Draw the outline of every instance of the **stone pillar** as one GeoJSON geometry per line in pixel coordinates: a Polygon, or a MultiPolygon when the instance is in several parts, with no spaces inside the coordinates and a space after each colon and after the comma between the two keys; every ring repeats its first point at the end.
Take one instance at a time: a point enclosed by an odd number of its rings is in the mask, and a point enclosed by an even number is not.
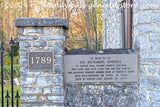
{"type": "Polygon", "coordinates": [[[64,100],[65,96],[64,92],[63,75],[63,60],[65,35],[65,31],[68,27],[68,23],[66,19],[58,18],[17,18],[19,19],[15,19],[15,25],[18,29],[19,38],[20,42],[19,41],[20,51],[19,50],[20,58],[20,72],[21,78],[20,76],[21,90],[21,106],[27,106],[31,107],[36,106],[50,106],[63,107],[64,105],[64,100]],[[46,71],[41,70],[35,71],[30,71],[28,68],[28,53],[31,52],[46,52],[48,51],[52,51],[54,52],[53,61],[54,70],[46,71]]]}

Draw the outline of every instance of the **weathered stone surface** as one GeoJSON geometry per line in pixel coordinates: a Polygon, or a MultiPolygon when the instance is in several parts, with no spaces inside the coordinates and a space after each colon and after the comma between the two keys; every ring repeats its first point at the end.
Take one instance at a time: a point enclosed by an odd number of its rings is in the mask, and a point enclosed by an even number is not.
{"type": "Polygon", "coordinates": [[[159,101],[160,99],[159,95],[160,97],[160,92],[152,92],[151,96],[151,100],[154,101],[159,101]]]}
{"type": "Polygon", "coordinates": [[[160,15],[160,14],[155,14],[155,18],[154,16],[155,20],[155,23],[160,24],[160,17],[159,19],[160,15]]]}
{"type": "Polygon", "coordinates": [[[64,103],[64,96],[48,96],[48,101],[55,103],[64,103]]]}
{"type": "Polygon", "coordinates": [[[54,49],[48,49],[48,51],[54,51],[54,55],[63,55],[64,54],[64,50],[61,48],[56,48],[54,49]]]}
{"type": "Polygon", "coordinates": [[[55,41],[54,44],[55,47],[64,47],[64,42],[62,41],[55,41]]]}
{"type": "Polygon", "coordinates": [[[57,95],[63,95],[63,88],[52,88],[51,91],[52,94],[57,95]]]}
{"type": "Polygon", "coordinates": [[[160,33],[159,27],[151,25],[138,25],[137,30],[138,30],[138,34],[141,35],[153,34],[160,33]]]}
{"type": "Polygon", "coordinates": [[[21,82],[20,80],[21,86],[32,86],[34,81],[34,78],[32,77],[22,77],[21,75],[21,82]]]}
{"type": "Polygon", "coordinates": [[[62,72],[63,74],[63,67],[58,65],[56,66],[55,66],[54,70],[55,68],[55,73],[61,74],[62,72]]]}
{"type": "Polygon", "coordinates": [[[31,43],[27,42],[20,42],[19,46],[21,47],[19,48],[27,48],[31,47],[31,43]]]}
{"type": "Polygon", "coordinates": [[[52,77],[44,76],[39,76],[38,78],[37,76],[36,85],[35,83],[36,87],[48,87],[53,86],[53,82],[52,77]]]}
{"type": "Polygon", "coordinates": [[[26,28],[26,33],[29,34],[42,34],[43,32],[43,28],[37,27],[39,28],[26,28]]]}
{"type": "Polygon", "coordinates": [[[149,51],[150,49],[150,45],[147,37],[145,36],[138,36],[135,41],[137,44],[138,46],[139,44],[138,48],[139,46],[139,50],[137,51],[149,51]]]}
{"type": "Polygon", "coordinates": [[[44,88],[43,90],[44,94],[51,94],[51,88],[44,88]]]}
{"type": "Polygon", "coordinates": [[[23,107],[64,107],[64,104],[49,104],[45,103],[31,104],[24,104],[26,103],[20,105],[23,107]]]}
{"type": "Polygon", "coordinates": [[[22,95],[21,94],[21,99],[23,103],[24,101],[31,102],[36,102],[36,96],[27,95],[29,96],[25,95],[26,96],[22,95]]]}
{"type": "Polygon", "coordinates": [[[22,56],[28,56],[28,51],[30,50],[26,49],[19,49],[19,55],[22,56]]]}
{"type": "Polygon", "coordinates": [[[160,43],[154,42],[156,43],[152,43],[151,46],[151,48],[153,52],[160,52],[160,43]]]}
{"type": "Polygon", "coordinates": [[[23,26],[21,29],[21,26],[18,30],[19,35],[23,35],[24,31],[24,30],[23,26]]]}
{"type": "Polygon", "coordinates": [[[21,94],[42,94],[42,89],[38,88],[22,88],[21,90],[21,94]]]}
{"type": "Polygon", "coordinates": [[[19,18],[15,19],[15,26],[18,27],[25,27],[29,26],[30,28],[30,26],[37,27],[42,27],[46,26],[47,27],[48,26],[63,27],[67,29],[69,25],[67,20],[62,18],[19,18]]]}
{"type": "Polygon", "coordinates": [[[160,107],[160,103],[158,102],[159,103],[155,102],[153,103],[152,103],[150,107],[160,107]]]}
{"type": "Polygon", "coordinates": [[[33,42],[33,47],[46,47],[47,46],[47,42],[35,42],[34,44],[33,42]]]}
{"type": "Polygon", "coordinates": [[[150,88],[150,90],[155,90],[160,89],[159,86],[160,88],[160,77],[154,76],[145,76],[147,77],[142,77],[140,82],[140,86],[144,88],[150,88]]]}
{"type": "Polygon", "coordinates": [[[140,55],[141,60],[140,58],[140,60],[143,62],[160,62],[160,54],[158,53],[143,53],[141,54],[140,55]]]}
{"type": "Polygon", "coordinates": [[[38,38],[39,37],[35,35],[33,36],[23,36],[19,37],[19,40],[22,41],[28,41],[37,40],[38,38]]]}
{"type": "Polygon", "coordinates": [[[58,36],[51,36],[43,35],[41,36],[40,37],[41,42],[42,41],[46,41],[57,40],[65,40],[65,36],[62,35],[58,36]]]}
{"type": "Polygon", "coordinates": [[[151,42],[160,41],[160,35],[151,35],[153,36],[149,36],[150,43],[151,42]]]}
{"type": "Polygon", "coordinates": [[[156,74],[157,72],[157,67],[154,65],[148,65],[148,72],[153,73],[151,74],[156,74]]]}
{"type": "Polygon", "coordinates": [[[48,47],[53,47],[53,42],[48,42],[48,47]]]}
{"type": "Polygon", "coordinates": [[[153,15],[152,11],[140,11],[138,14],[138,18],[139,18],[138,22],[139,24],[146,23],[144,24],[148,23],[152,23],[153,22],[152,18],[153,20],[153,15]]]}
{"type": "Polygon", "coordinates": [[[40,102],[47,102],[47,97],[45,96],[38,96],[38,99],[36,99],[40,102]]]}
{"type": "Polygon", "coordinates": [[[76,104],[83,106],[100,107],[135,107],[135,105],[139,103],[135,102],[138,100],[138,96],[137,89],[138,91],[138,86],[134,85],[120,85],[116,84],[118,85],[81,85],[83,86],[77,85],[73,86],[69,85],[67,85],[66,89],[67,99],[66,97],[67,102],[66,106],[68,107],[72,107],[78,105],[76,104]]]}
{"type": "Polygon", "coordinates": [[[57,86],[62,87],[63,85],[63,76],[62,75],[59,75],[55,76],[55,86],[57,86]]]}
{"type": "Polygon", "coordinates": [[[27,57],[24,57],[20,58],[20,64],[23,65],[27,65],[28,64],[28,60],[27,57]]]}
{"type": "Polygon", "coordinates": [[[62,66],[63,62],[63,57],[59,57],[55,56],[54,61],[55,66],[57,64],[61,64],[62,66]]]}

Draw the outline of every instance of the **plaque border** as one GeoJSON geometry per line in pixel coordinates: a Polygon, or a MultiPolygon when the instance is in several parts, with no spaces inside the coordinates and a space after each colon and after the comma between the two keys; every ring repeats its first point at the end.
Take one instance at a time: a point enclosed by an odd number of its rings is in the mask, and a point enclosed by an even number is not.
{"type": "Polygon", "coordinates": [[[52,51],[33,51],[34,52],[32,53],[37,52],[51,52],[52,53],[53,61],[53,65],[52,69],[39,69],[33,70],[29,69],[29,53],[32,52],[32,51],[29,51],[28,54],[28,70],[31,71],[41,71],[39,70],[44,71],[52,71],[53,70],[54,72],[54,52],[52,51]]]}
{"type": "MultiPolygon", "coordinates": [[[[83,56],[90,55],[132,55],[132,54],[137,55],[137,81],[133,82],[73,82],[67,83],[69,82],[64,81],[64,83],[70,85],[109,85],[120,84],[124,85],[124,84],[128,85],[135,84],[139,84],[140,80],[140,54],[138,53],[131,53],[129,54],[130,53],[126,54],[73,54],[74,55],[72,56],[85,55],[83,56]]],[[[72,54],[70,55],[71,54],[67,54],[63,56],[71,56],[72,54]]],[[[65,81],[65,72],[64,74],[64,79],[65,81]]],[[[64,69],[65,71],[65,68],[64,69]]]]}

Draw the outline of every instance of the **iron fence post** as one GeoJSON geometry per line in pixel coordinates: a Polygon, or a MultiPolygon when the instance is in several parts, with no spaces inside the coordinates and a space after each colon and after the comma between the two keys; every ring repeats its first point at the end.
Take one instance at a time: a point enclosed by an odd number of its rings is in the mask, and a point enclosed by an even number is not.
{"type": "Polygon", "coordinates": [[[14,95],[13,91],[14,93],[13,82],[13,47],[14,41],[11,36],[11,43],[10,41],[11,49],[11,89],[12,93],[11,91],[12,97],[12,107],[14,107],[14,95]]]}
{"type": "Polygon", "coordinates": [[[2,107],[4,107],[4,92],[3,87],[4,89],[3,84],[3,52],[4,48],[3,47],[3,42],[1,45],[1,50],[0,48],[1,52],[1,85],[2,99],[2,107]]]}

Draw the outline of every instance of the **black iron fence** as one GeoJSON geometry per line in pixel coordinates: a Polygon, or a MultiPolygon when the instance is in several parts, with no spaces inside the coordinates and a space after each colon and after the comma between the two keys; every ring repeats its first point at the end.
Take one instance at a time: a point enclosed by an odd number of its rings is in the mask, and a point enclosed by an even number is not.
{"type": "Polygon", "coordinates": [[[12,37],[9,43],[11,48],[11,50],[8,54],[4,55],[3,56],[4,51],[4,47],[2,42],[0,49],[1,51],[1,99],[2,107],[4,107],[4,103],[6,103],[7,107],[12,106],[10,107],[14,107],[14,100],[16,100],[16,106],[18,107],[19,105],[19,100],[18,100],[20,97],[18,90],[15,96],[14,94],[13,79],[14,79],[13,74],[14,76],[13,67],[13,54],[14,50],[13,49],[13,45],[18,43],[18,38],[12,39],[12,37]],[[7,91],[5,96],[6,102],[4,102],[4,93],[5,95],[4,90],[4,80],[3,76],[4,78],[3,73],[4,73],[3,68],[4,64],[4,60],[3,60],[5,56],[9,55],[10,54],[11,56],[11,96],[10,98],[10,94],[8,90],[7,91]],[[11,105],[9,105],[9,100],[11,100],[11,105]]]}

